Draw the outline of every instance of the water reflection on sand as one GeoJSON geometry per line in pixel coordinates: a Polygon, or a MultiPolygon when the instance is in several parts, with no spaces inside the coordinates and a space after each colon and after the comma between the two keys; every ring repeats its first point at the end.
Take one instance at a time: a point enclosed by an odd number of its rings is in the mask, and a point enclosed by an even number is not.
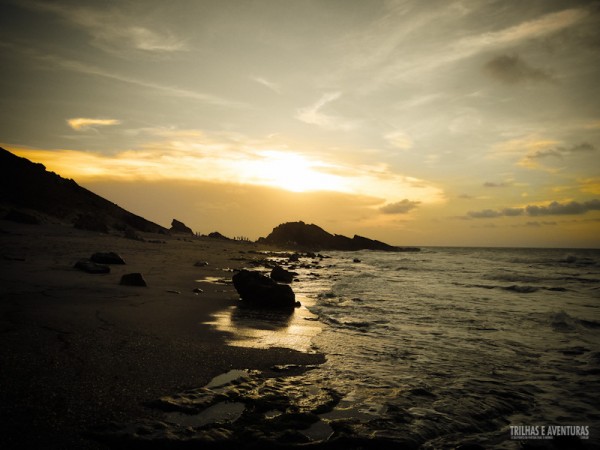
{"type": "MultiPolygon", "coordinates": [[[[316,316],[303,306],[292,311],[287,311],[256,309],[238,306],[233,306],[214,315],[213,320],[207,323],[219,330],[230,334],[229,344],[242,347],[263,348],[282,347],[304,352],[314,352],[311,342],[312,338],[321,331],[321,327],[316,320],[316,316]]],[[[304,298],[299,299],[303,305],[311,300],[304,298]]]]}

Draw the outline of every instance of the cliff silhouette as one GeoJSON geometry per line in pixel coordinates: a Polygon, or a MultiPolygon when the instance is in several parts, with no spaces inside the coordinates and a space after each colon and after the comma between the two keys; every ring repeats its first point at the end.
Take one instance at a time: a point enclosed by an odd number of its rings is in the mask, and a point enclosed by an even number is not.
{"type": "Polygon", "coordinates": [[[5,218],[19,222],[32,223],[47,221],[51,217],[61,222],[73,224],[75,227],[95,231],[108,232],[112,229],[121,231],[130,230],[143,232],[166,233],[167,229],[132,213],[80,186],[73,179],[66,179],[53,172],[48,172],[43,164],[32,162],[25,158],[19,157],[0,147],[0,215],[5,218]]]}

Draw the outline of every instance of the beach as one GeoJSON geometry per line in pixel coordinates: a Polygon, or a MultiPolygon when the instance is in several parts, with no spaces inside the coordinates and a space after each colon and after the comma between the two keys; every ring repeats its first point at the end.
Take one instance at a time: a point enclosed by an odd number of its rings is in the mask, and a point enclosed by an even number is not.
{"type": "Polygon", "coordinates": [[[232,270],[244,264],[245,253],[260,250],[254,243],[187,236],[142,234],[143,241],[80,230],[58,224],[26,225],[3,221],[0,225],[0,299],[0,420],[2,448],[69,448],[92,449],[107,448],[89,432],[110,423],[129,423],[140,417],[161,417],[162,411],[147,407],[150,403],[166,395],[205,385],[212,379],[233,369],[258,370],[267,375],[275,365],[295,364],[299,367],[323,362],[323,355],[273,347],[266,349],[226,345],[226,334],[209,325],[212,315],[239,302],[239,297],[231,284],[215,283],[215,279],[231,279],[232,270]],[[89,258],[94,252],[117,252],[125,261],[126,265],[112,265],[110,274],[91,274],[73,268],[78,259],[89,258]],[[118,283],[123,273],[142,273],[148,287],[122,286],[118,283]]]}

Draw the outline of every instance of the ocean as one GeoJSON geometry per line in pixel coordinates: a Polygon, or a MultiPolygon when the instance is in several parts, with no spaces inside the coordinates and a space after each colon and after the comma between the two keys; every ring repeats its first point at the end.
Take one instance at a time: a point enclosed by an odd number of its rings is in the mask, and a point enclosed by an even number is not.
{"type": "Polygon", "coordinates": [[[302,376],[302,384],[330,389],[342,396],[337,406],[323,414],[312,439],[327,439],[339,428],[367,437],[429,449],[450,448],[472,442],[487,448],[521,448],[521,444],[549,444],[548,439],[568,440],[573,434],[589,445],[600,443],[600,250],[477,248],[425,248],[421,252],[393,253],[369,251],[353,252],[327,252],[316,274],[313,266],[297,267],[298,279],[292,286],[307,312],[297,311],[295,320],[278,324],[252,314],[224,327],[236,334],[239,345],[281,345],[325,353],[328,362],[302,376]],[[567,436],[548,436],[551,426],[561,426],[552,430],[567,436]]]}
{"type": "Polygon", "coordinates": [[[145,440],[167,439],[185,443],[194,440],[217,443],[235,441],[237,447],[278,448],[300,444],[326,448],[460,449],[600,448],[600,250],[476,248],[424,248],[419,252],[326,252],[323,258],[304,258],[291,263],[285,255],[269,255],[269,259],[299,273],[292,286],[303,306],[290,314],[249,310],[234,306],[216,315],[210,325],[228,333],[230,345],[270,348],[279,347],[325,354],[326,363],[296,374],[293,367],[280,367],[277,378],[248,370],[232,370],[203,387],[162,399],[165,415],[163,422],[135,435],[145,440]]]}
{"type": "Polygon", "coordinates": [[[318,287],[298,286],[316,299],[309,309],[326,325],[313,341],[328,357],[327,370],[333,387],[347,393],[354,408],[379,414],[389,427],[380,431],[387,436],[412,436],[427,449],[460,444],[467,440],[501,448],[515,448],[510,438],[509,425],[588,425],[592,435],[600,439],[600,252],[591,250],[430,248],[418,253],[361,252],[351,255],[335,253],[329,273],[318,287]],[[399,410],[403,420],[397,424],[392,418],[399,410]]]}

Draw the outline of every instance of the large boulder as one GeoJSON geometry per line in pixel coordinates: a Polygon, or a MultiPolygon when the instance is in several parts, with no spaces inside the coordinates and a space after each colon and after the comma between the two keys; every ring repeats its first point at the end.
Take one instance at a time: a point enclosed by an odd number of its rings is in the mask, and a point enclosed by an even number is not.
{"type": "Polygon", "coordinates": [[[280,284],[256,271],[242,270],[233,276],[232,281],[243,302],[250,306],[262,308],[292,309],[298,305],[295,299],[295,294],[289,285],[280,284]]]}

